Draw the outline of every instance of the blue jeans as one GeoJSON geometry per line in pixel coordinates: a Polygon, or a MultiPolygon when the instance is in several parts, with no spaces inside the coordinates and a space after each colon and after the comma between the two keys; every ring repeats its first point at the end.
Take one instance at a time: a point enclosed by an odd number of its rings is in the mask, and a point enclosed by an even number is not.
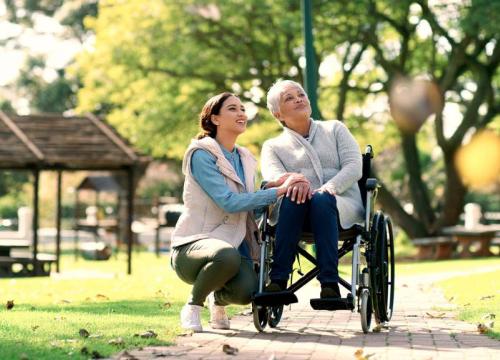
{"type": "Polygon", "coordinates": [[[285,197],[281,204],[276,232],[276,243],[270,277],[271,281],[286,282],[292,269],[297,247],[302,231],[311,231],[314,235],[316,250],[316,258],[319,269],[318,279],[322,284],[327,283],[338,282],[338,247],[339,227],[336,197],[325,192],[314,193],[311,199],[302,204],[298,204],[285,197]]]}

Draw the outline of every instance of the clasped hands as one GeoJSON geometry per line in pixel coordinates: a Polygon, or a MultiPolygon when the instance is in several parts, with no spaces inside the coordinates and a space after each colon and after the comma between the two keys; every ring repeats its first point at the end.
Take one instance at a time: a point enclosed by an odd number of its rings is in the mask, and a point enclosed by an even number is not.
{"type": "Polygon", "coordinates": [[[313,190],[310,182],[303,174],[297,173],[285,173],[275,180],[270,181],[266,184],[266,188],[275,187],[278,189],[278,196],[284,195],[290,198],[291,201],[298,204],[305,203],[306,200],[311,199],[314,193],[319,192],[326,192],[335,195],[334,191],[324,185],[317,189],[313,190]]]}

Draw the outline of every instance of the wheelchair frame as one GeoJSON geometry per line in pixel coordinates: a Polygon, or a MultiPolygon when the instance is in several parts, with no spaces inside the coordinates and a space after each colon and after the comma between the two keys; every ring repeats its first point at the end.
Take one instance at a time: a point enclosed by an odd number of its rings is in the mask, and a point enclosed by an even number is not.
{"type": "MultiPolygon", "coordinates": [[[[394,262],[394,245],[391,219],[381,211],[374,212],[374,206],[379,186],[376,179],[370,178],[371,160],[373,156],[372,146],[368,145],[363,155],[363,177],[358,181],[365,209],[364,226],[355,225],[349,229],[339,231],[339,244],[343,242],[338,251],[339,260],[352,250],[351,283],[339,277],[339,284],[349,291],[346,298],[320,299],[311,299],[310,303],[313,308],[319,310],[357,310],[361,316],[361,324],[363,332],[367,333],[370,329],[373,314],[377,323],[384,325],[390,321],[393,312],[394,300],[395,269],[394,262]]],[[[315,267],[289,286],[285,291],[277,292],[264,292],[265,286],[270,280],[269,275],[271,269],[275,227],[269,225],[269,207],[263,215],[259,226],[262,240],[260,244],[260,257],[258,267],[258,291],[253,295],[252,308],[254,324],[258,331],[263,331],[266,326],[276,327],[281,319],[284,306],[298,301],[295,292],[301,288],[319,274],[316,258],[299,245],[304,241],[303,237],[296,248],[298,254],[313,263],[315,267]]]]}

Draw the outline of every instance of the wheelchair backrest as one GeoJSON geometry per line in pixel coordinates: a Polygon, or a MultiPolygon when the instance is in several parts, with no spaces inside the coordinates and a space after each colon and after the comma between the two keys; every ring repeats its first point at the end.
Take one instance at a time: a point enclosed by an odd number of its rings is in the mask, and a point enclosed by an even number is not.
{"type": "Polygon", "coordinates": [[[367,195],[366,186],[366,181],[371,175],[371,160],[373,157],[373,150],[371,145],[366,145],[365,152],[362,156],[362,176],[358,183],[361,194],[363,205],[366,209],[366,193],[367,195]]]}

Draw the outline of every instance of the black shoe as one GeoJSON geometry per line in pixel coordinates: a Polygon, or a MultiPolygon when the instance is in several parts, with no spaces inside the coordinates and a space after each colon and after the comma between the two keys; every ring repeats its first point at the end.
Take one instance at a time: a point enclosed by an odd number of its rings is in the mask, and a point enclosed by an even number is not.
{"type": "Polygon", "coordinates": [[[326,283],[321,285],[322,288],[320,294],[320,298],[324,299],[327,298],[340,298],[341,296],[339,287],[338,283],[326,283]]]}
{"type": "Polygon", "coordinates": [[[286,283],[275,281],[272,282],[266,286],[264,291],[267,292],[280,292],[285,290],[286,288],[286,283]]]}

